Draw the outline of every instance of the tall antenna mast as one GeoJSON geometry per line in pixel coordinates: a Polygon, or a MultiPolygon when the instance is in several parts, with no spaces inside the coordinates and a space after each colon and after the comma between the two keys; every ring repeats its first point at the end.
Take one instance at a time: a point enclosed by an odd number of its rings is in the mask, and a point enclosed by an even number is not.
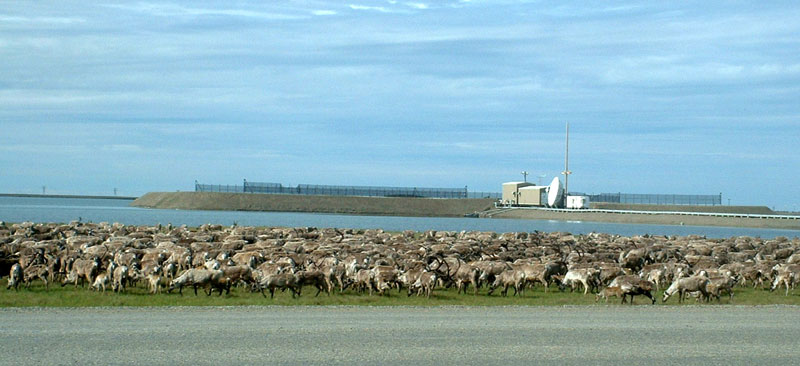
{"type": "Polygon", "coordinates": [[[565,170],[561,173],[566,176],[565,177],[565,182],[564,193],[565,197],[569,194],[568,188],[568,179],[569,175],[573,172],[569,171],[568,165],[569,149],[569,125],[567,121],[566,126],[566,130],[565,165],[565,170]]]}

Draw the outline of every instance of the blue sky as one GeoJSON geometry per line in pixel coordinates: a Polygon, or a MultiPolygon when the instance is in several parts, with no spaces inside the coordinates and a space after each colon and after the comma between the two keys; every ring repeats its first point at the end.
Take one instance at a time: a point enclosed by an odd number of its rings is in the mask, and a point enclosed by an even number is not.
{"type": "Polygon", "coordinates": [[[477,191],[499,191],[501,182],[520,180],[523,169],[548,180],[563,170],[564,126],[570,122],[570,190],[592,193],[611,192],[690,194],[723,194],[724,204],[767,205],[782,210],[800,210],[800,51],[800,6],[795,2],[683,2],[392,1],[364,0],[356,1],[154,2],[74,1],[2,2],[0,13],[0,192],[35,193],[96,194],[138,195],[150,191],[193,190],[193,182],[239,184],[244,179],[263,182],[441,187],[465,187],[477,191]]]}

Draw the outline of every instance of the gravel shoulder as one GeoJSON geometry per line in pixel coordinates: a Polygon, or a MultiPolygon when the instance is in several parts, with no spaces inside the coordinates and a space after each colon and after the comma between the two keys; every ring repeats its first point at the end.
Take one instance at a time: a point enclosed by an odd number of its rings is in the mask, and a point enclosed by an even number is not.
{"type": "Polygon", "coordinates": [[[703,226],[747,227],[777,229],[800,230],[800,220],[792,219],[764,218],[722,217],[659,214],[655,215],[587,212],[558,212],[539,210],[527,210],[521,209],[494,214],[492,218],[547,220],[600,222],[634,224],[674,225],[703,226]]]}
{"type": "Polygon", "coordinates": [[[0,309],[0,322],[5,330],[0,333],[0,365],[127,364],[183,365],[240,364],[412,364],[423,365],[454,364],[479,365],[494,364],[529,365],[532,361],[572,365],[629,365],[646,363],[669,364],[752,364],[767,365],[790,364],[800,357],[796,342],[800,335],[800,308],[793,306],[724,306],[670,307],[646,306],[485,307],[219,307],[32,309],[0,309]]]}

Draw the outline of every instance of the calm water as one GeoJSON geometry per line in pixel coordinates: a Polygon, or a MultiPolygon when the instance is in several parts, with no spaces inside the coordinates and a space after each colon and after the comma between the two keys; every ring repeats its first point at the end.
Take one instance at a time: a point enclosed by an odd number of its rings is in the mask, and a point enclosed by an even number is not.
{"type": "Polygon", "coordinates": [[[227,225],[235,224],[247,226],[320,227],[353,228],[358,229],[378,228],[391,231],[412,230],[418,231],[433,230],[461,231],[530,232],[535,230],[547,232],[560,231],[578,234],[601,232],[627,236],[648,234],[655,235],[702,235],[712,238],[724,238],[743,235],[770,238],[778,236],[800,237],[800,231],[790,230],[716,227],[573,222],[542,220],[455,218],[430,218],[344,215],[303,213],[271,212],[205,211],[149,209],[130,207],[130,200],[0,197],[0,220],[7,222],[69,222],[77,219],[86,222],[116,222],[132,225],[148,225],[165,224],[197,226],[208,223],[227,225]]]}

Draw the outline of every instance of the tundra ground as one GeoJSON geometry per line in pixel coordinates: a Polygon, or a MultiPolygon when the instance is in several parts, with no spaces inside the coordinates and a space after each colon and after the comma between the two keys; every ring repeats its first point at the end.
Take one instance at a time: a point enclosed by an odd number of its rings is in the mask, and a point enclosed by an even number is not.
{"type": "MultiPolygon", "coordinates": [[[[435,289],[430,299],[423,297],[407,296],[405,290],[399,293],[395,290],[383,296],[357,293],[348,289],[343,293],[335,292],[329,296],[323,293],[315,297],[316,288],[305,286],[300,298],[292,298],[290,292],[276,292],[274,299],[264,298],[260,292],[253,293],[241,288],[233,288],[230,294],[206,296],[200,288],[196,297],[191,288],[185,288],[182,296],[176,292],[151,295],[143,285],[118,294],[109,290],[103,293],[69,285],[62,287],[56,285],[47,290],[37,281],[28,289],[21,288],[17,291],[0,289],[0,307],[29,307],[33,306],[50,307],[139,306],[226,306],[249,305],[353,305],[376,306],[508,306],[512,305],[533,306],[549,306],[606,304],[602,299],[596,303],[594,294],[583,295],[581,290],[575,292],[551,290],[547,293],[540,287],[526,289],[523,296],[512,296],[513,290],[504,298],[498,291],[486,296],[487,288],[482,288],[477,296],[473,295],[471,289],[466,294],[457,294],[455,289],[435,289]]],[[[757,305],[783,304],[800,306],[800,289],[786,296],[783,291],[771,292],[763,289],[736,288],[732,303],[723,295],[720,302],[712,300],[710,304],[757,305]]],[[[635,298],[636,305],[649,305],[650,301],[641,295],[635,298]]],[[[659,307],[663,291],[653,293],[659,307]]],[[[611,298],[607,304],[617,306],[620,302],[620,298],[611,298]]],[[[677,305],[677,298],[668,300],[667,305],[677,305]]],[[[691,297],[685,304],[698,304],[691,297]]]]}

